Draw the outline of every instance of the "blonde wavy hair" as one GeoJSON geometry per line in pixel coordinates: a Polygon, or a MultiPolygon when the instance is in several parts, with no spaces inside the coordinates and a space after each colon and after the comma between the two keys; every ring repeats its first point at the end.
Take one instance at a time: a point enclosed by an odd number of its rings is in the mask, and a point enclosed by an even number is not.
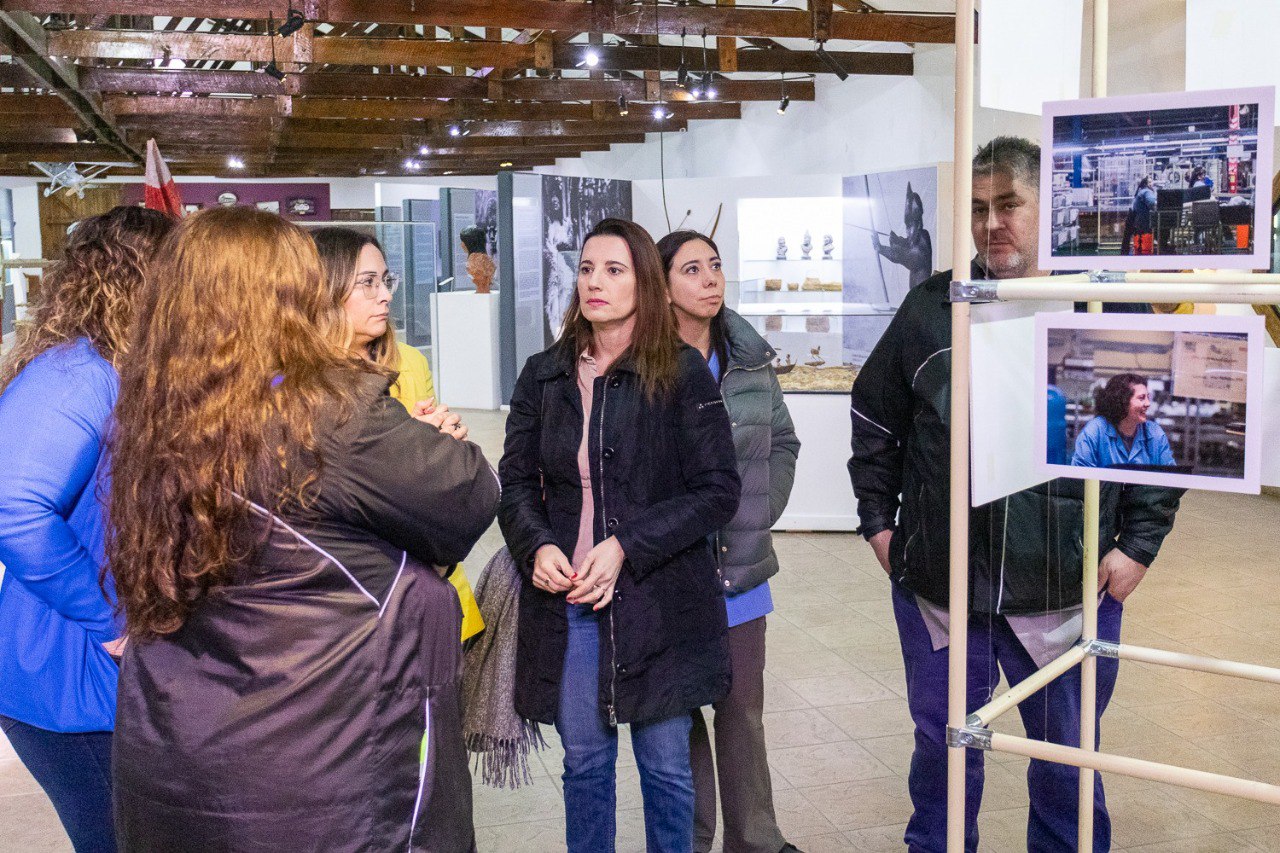
{"type": "Polygon", "coordinates": [[[140,293],[116,411],[107,559],[130,636],[141,638],[177,631],[200,601],[216,589],[235,583],[235,574],[262,542],[247,535],[248,499],[275,513],[306,511],[323,462],[318,434],[351,414],[356,393],[355,374],[377,369],[330,344],[322,327],[330,315],[330,300],[314,244],[303,230],[273,214],[246,207],[209,209],[184,220],[164,243],[140,293]]]}
{"type": "MultiPolygon", "coordinates": [[[[332,303],[330,319],[327,328],[329,340],[337,347],[354,351],[354,332],[343,306],[354,290],[360,255],[365,246],[372,246],[385,255],[379,242],[373,237],[350,228],[331,226],[310,231],[318,250],[332,303]]],[[[384,333],[369,343],[365,349],[356,353],[389,371],[399,371],[400,358],[394,323],[388,322],[384,333]]]]}
{"type": "Polygon", "coordinates": [[[73,230],[61,258],[44,273],[38,302],[29,321],[19,327],[17,343],[0,364],[0,393],[33,360],[48,349],[86,337],[100,355],[118,369],[128,346],[128,333],[133,314],[135,296],[154,251],[176,223],[160,212],[133,206],[119,206],[106,213],[83,220],[73,230]]]}

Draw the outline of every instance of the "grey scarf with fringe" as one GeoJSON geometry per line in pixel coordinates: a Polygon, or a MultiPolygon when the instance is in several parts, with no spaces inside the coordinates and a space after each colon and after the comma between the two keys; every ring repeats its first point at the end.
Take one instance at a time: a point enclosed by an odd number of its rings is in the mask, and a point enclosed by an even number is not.
{"type": "Polygon", "coordinates": [[[515,670],[520,588],[523,580],[507,548],[503,547],[491,559],[478,579],[474,593],[486,627],[465,652],[462,688],[463,732],[467,749],[476,754],[483,783],[493,787],[516,788],[531,781],[528,765],[529,749],[546,747],[538,725],[521,717],[514,708],[515,670]]]}

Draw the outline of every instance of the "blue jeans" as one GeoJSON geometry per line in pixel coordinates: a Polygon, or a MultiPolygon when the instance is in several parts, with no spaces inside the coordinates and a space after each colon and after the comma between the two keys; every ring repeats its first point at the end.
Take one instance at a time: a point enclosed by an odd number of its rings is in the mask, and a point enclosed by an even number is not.
{"type": "MultiPolygon", "coordinates": [[[[948,650],[935,650],[913,594],[893,583],[893,604],[905,665],[909,709],[915,725],[915,747],[909,773],[909,789],[914,809],[904,839],[911,853],[942,853],[946,848],[946,745],[948,650]]],[[[1075,767],[1032,759],[1027,775],[1030,804],[1026,846],[1030,853],[1072,853],[1076,852],[1079,770],[1075,767]]],[[[1002,668],[1010,685],[1020,682],[1038,669],[1003,617],[972,616],[968,633],[968,713],[990,701],[1002,668]]],[[[1079,746],[1080,692],[1080,666],[1076,666],[1018,705],[1027,737],[1070,746],[1079,746]]],[[[984,779],[982,752],[969,748],[966,757],[966,812],[965,849],[970,853],[978,848],[977,819],[984,779]]],[[[1111,848],[1111,827],[1100,774],[1095,774],[1094,850],[1103,853],[1111,848]]],[[[1113,694],[1119,663],[1116,659],[1097,659],[1096,713],[1100,719],[1113,694]]],[[[1119,642],[1123,606],[1108,595],[1099,604],[1098,633],[1101,639],[1119,642]]]]}
{"type": "Polygon", "coordinates": [[[77,853],[116,853],[112,815],[111,770],[111,732],[60,733],[43,729],[0,715],[0,726],[24,765],[41,786],[51,801],[77,853]]]}
{"type": "MultiPolygon", "coordinates": [[[[568,642],[562,676],[559,713],[556,724],[565,752],[562,778],[566,812],[566,838],[568,853],[609,853],[615,849],[617,729],[607,725],[600,698],[598,617],[578,606],[568,605],[568,642]]],[[[631,726],[632,745],[639,771],[644,810],[647,848],[650,853],[689,853],[693,846],[694,793],[689,751],[691,719],[687,712],[667,720],[631,726]]]]}

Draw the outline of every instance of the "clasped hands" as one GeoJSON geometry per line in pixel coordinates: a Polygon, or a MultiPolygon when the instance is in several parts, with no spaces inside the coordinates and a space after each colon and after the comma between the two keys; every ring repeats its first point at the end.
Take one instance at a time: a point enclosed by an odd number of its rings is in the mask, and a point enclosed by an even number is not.
{"type": "Polygon", "coordinates": [[[535,554],[532,580],[535,586],[545,591],[557,594],[567,592],[567,601],[572,604],[593,604],[593,610],[598,611],[610,603],[625,560],[625,552],[615,536],[610,536],[592,548],[576,573],[560,548],[553,544],[542,545],[535,554]]]}
{"type": "Polygon", "coordinates": [[[445,434],[459,440],[464,440],[468,434],[468,428],[462,423],[459,415],[450,411],[448,406],[441,404],[437,406],[435,398],[429,398],[415,404],[412,413],[414,418],[435,427],[445,434]]]}

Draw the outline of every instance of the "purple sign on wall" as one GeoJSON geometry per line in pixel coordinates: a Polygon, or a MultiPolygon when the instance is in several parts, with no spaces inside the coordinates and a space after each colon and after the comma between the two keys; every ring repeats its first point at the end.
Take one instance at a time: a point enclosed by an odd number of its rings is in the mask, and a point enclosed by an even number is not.
{"type": "MultiPolygon", "coordinates": [[[[331,217],[329,183],[226,183],[180,182],[177,185],[187,212],[220,205],[249,205],[280,214],[288,219],[301,222],[314,221],[328,221],[331,217]]],[[[121,203],[128,205],[141,203],[143,199],[143,183],[125,184],[121,203]]]]}

